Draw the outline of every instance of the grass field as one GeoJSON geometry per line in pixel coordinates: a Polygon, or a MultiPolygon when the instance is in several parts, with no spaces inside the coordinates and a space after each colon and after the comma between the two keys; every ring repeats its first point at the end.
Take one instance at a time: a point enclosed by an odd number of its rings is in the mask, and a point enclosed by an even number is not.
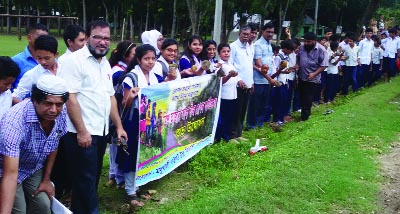
{"type": "MultiPolygon", "coordinates": [[[[137,211],[141,213],[381,213],[377,200],[380,184],[386,180],[380,175],[380,166],[376,158],[381,154],[388,152],[392,143],[399,140],[400,108],[398,102],[389,102],[393,100],[400,101],[400,80],[397,76],[391,83],[381,83],[345,97],[340,97],[332,104],[314,107],[309,121],[298,122],[299,114],[294,114],[295,122],[285,124],[281,132],[274,132],[268,127],[243,133],[249,140],[238,144],[222,143],[209,146],[189,161],[170,174],[159,180],[146,185],[142,188],[158,190],[151,201],[147,201],[145,207],[139,210],[135,210],[126,204],[124,191],[103,186],[108,178],[108,155],[106,155],[99,190],[99,200],[101,213],[131,213],[137,211]],[[257,138],[261,140],[261,144],[270,147],[267,152],[249,156],[248,151],[257,138]],[[333,109],[334,113],[327,115],[321,114],[328,109],[333,109]]],[[[23,50],[27,43],[26,38],[19,42],[17,37],[0,35],[0,55],[13,55],[23,50]]],[[[60,53],[65,52],[65,45],[60,41],[60,53]]]]}

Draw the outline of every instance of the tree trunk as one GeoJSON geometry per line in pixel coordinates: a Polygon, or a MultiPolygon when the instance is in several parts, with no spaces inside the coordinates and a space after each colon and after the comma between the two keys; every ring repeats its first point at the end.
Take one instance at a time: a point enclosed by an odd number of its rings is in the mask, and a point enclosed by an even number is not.
{"type": "Polygon", "coordinates": [[[87,23],[86,18],[86,1],[84,0],[82,0],[82,4],[83,16],[82,23],[83,21],[82,25],[85,30],[86,28],[86,21],[87,23]]]}
{"type": "Polygon", "coordinates": [[[148,27],[149,12],[149,5],[147,2],[147,7],[146,18],[145,27],[145,31],[147,31],[148,27]]]}
{"type": "Polygon", "coordinates": [[[115,4],[114,7],[114,18],[113,22],[114,22],[113,30],[113,34],[116,39],[117,37],[117,28],[118,24],[117,24],[119,19],[118,15],[119,11],[118,4],[115,4]]]}
{"type": "Polygon", "coordinates": [[[361,29],[360,32],[362,32],[362,26],[367,24],[368,23],[370,18],[372,17],[372,13],[377,10],[379,4],[379,0],[370,0],[368,5],[366,9],[365,9],[361,19],[359,20],[358,25],[359,29],[361,29]]]}
{"type": "Polygon", "coordinates": [[[105,11],[105,20],[108,24],[109,22],[109,18],[108,20],[109,14],[108,13],[108,9],[104,1],[104,0],[102,2],[102,3],[104,7],[105,11]]]}
{"type": "Polygon", "coordinates": [[[197,33],[199,32],[195,32],[198,30],[198,18],[199,16],[198,11],[197,9],[198,5],[196,0],[186,0],[186,1],[188,8],[190,19],[191,21],[192,35],[197,33]]]}
{"type": "Polygon", "coordinates": [[[174,0],[173,5],[173,16],[172,25],[171,34],[171,38],[174,38],[175,37],[176,25],[176,6],[177,0],[174,0]]]}
{"type": "MultiPolygon", "coordinates": [[[[133,38],[134,32],[134,28],[133,19],[133,15],[131,12],[129,16],[130,32],[130,40],[132,41],[135,39],[133,38]]],[[[131,8],[133,8],[133,5],[131,5],[131,8]]]]}
{"type": "MultiPolygon", "coordinates": [[[[288,8],[289,2],[291,0],[287,0],[286,4],[285,9],[282,16],[281,16],[280,16],[278,29],[277,44],[281,43],[280,42],[281,35],[282,31],[282,27],[283,21],[285,21],[288,8]],[[282,20],[281,18],[282,17],[282,20]]],[[[280,10],[279,15],[281,12],[280,10]]]]}
{"type": "MultiPolygon", "coordinates": [[[[7,34],[9,34],[11,30],[10,21],[10,17],[7,17],[7,34]]],[[[7,7],[6,5],[7,9],[7,14],[10,14],[9,10],[10,8],[10,0],[7,1],[7,7]]]]}

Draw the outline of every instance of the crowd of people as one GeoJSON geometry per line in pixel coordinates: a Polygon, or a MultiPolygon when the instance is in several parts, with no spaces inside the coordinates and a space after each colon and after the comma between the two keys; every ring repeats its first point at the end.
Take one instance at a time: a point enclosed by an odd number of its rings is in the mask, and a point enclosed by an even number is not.
{"type": "Polygon", "coordinates": [[[216,142],[246,140],[242,135],[244,129],[249,130],[262,127],[266,124],[281,126],[293,120],[291,114],[296,111],[301,112],[301,121],[309,120],[313,105],[333,102],[337,94],[348,95],[350,85],[354,93],[364,87],[368,87],[383,78],[386,82],[397,75],[400,53],[400,41],[396,27],[388,30],[367,28],[359,37],[348,31],[343,40],[328,28],[324,37],[319,38],[312,32],[305,32],[302,43],[299,38],[291,38],[290,29],[285,30],[287,38],[278,45],[272,45],[275,29],[273,23],[267,23],[259,29],[259,25],[251,23],[240,27],[237,41],[218,44],[212,40],[205,41],[198,35],[193,35],[183,43],[183,53],[179,56],[179,43],[173,38],[165,39],[158,30],[144,31],[141,36],[142,45],[138,45],[131,41],[121,41],[111,53],[110,60],[105,59],[110,49],[110,28],[108,23],[100,20],[88,23],[87,30],[73,24],[65,29],[63,38],[68,50],[59,57],[57,40],[49,34],[47,27],[41,24],[32,25],[27,36],[28,44],[24,51],[11,58],[6,56],[0,57],[0,178],[0,213],[50,213],[50,202],[53,196],[59,199],[69,195],[71,199],[71,210],[75,213],[99,213],[97,190],[107,143],[110,142],[110,165],[108,186],[125,189],[130,205],[144,206],[143,199],[151,199],[151,194],[135,186],[135,177],[138,162],[137,157],[140,143],[146,143],[151,132],[145,126],[152,121],[139,105],[138,94],[141,88],[170,81],[204,75],[218,75],[222,82],[220,110],[215,138],[216,142]],[[146,140],[138,141],[139,135],[146,140]]]}

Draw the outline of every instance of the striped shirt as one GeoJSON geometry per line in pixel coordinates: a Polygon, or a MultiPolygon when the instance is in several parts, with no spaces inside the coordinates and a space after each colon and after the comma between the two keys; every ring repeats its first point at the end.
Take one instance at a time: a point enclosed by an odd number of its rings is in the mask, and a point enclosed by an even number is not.
{"type": "Polygon", "coordinates": [[[19,165],[17,182],[20,183],[37,171],[42,168],[49,154],[57,149],[60,138],[66,133],[66,110],[65,106],[60,115],[55,120],[54,126],[49,136],[47,136],[43,129],[42,129],[33,104],[30,100],[26,100],[19,103],[13,107],[5,114],[0,123],[0,177],[2,177],[3,167],[3,156],[19,158],[19,165]]]}

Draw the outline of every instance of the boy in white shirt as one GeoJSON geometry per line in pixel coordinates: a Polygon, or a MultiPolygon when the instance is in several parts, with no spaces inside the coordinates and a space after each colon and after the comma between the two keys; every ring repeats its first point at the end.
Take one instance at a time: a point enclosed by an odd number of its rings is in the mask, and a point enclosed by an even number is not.
{"type": "Polygon", "coordinates": [[[10,90],[13,83],[16,79],[20,73],[20,70],[18,66],[10,57],[6,56],[0,56],[0,104],[1,102],[0,109],[0,119],[1,119],[3,115],[12,105],[12,94],[10,90]]]}
{"type": "Polygon", "coordinates": [[[246,84],[240,79],[236,70],[234,66],[229,63],[230,53],[230,48],[229,44],[223,43],[218,45],[217,50],[220,58],[221,68],[222,82],[220,111],[215,140],[220,143],[221,138],[226,141],[230,141],[230,135],[233,123],[233,117],[236,113],[237,100],[237,86],[241,88],[246,88],[246,84]]]}
{"type": "Polygon", "coordinates": [[[337,52],[338,48],[338,44],[337,42],[333,42],[330,44],[330,48],[326,51],[328,52],[329,64],[327,68],[327,78],[325,92],[324,97],[324,101],[325,103],[333,101],[337,91],[340,86],[339,73],[339,68],[338,70],[339,63],[343,54],[343,52],[337,52]]]}
{"type": "Polygon", "coordinates": [[[361,65],[360,64],[360,61],[358,57],[359,55],[359,48],[355,43],[356,39],[357,38],[353,36],[348,39],[348,41],[349,47],[345,48],[344,51],[344,55],[346,59],[345,62],[346,67],[344,72],[343,93],[344,95],[348,95],[348,87],[351,83],[352,85],[353,92],[357,92],[358,91],[357,70],[357,66],[361,65]]]}
{"type": "Polygon", "coordinates": [[[372,72],[374,75],[372,79],[373,80],[369,79],[368,83],[369,87],[371,85],[373,81],[377,81],[381,79],[383,64],[383,49],[380,47],[381,43],[381,42],[379,38],[380,37],[374,36],[372,38],[374,42],[374,47],[372,53],[372,59],[371,68],[372,72]]]}

